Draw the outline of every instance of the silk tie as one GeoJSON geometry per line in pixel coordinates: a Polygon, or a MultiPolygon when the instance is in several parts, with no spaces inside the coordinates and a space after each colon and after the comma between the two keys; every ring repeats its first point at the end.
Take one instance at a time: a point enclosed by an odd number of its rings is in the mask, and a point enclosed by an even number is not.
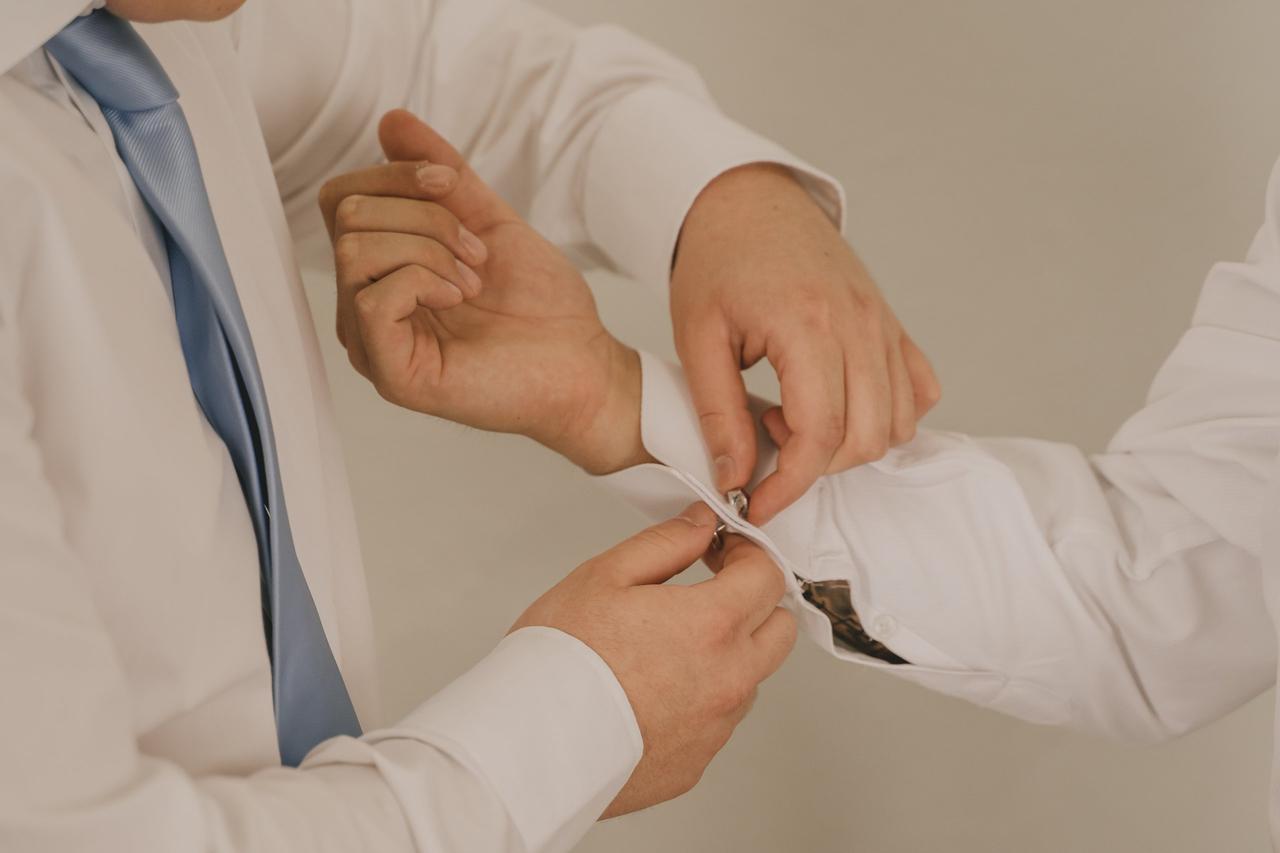
{"type": "Polygon", "coordinates": [[[174,86],[149,48],[129,23],[102,10],[76,19],[47,43],[46,48],[98,103],[112,131],[118,151],[140,193],[163,228],[170,268],[174,306],[182,349],[193,389],[202,411],[229,451],[254,525],[262,579],[264,624],[272,667],[276,727],[282,763],[295,767],[317,743],[335,735],[360,735],[359,724],[303,574],[292,538],[265,390],[250,335],[212,213],[193,140],[174,86]]]}

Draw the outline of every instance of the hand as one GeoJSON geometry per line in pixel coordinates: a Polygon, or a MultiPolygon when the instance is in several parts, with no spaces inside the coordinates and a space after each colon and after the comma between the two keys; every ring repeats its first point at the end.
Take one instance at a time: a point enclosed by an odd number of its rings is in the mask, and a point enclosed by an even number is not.
{"type": "Polygon", "coordinates": [[[761,524],[806,492],[819,476],[880,458],[889,447],[913,438],[917,421],[938,401],[941,389],[927,359],[905,333],[868,274],[831,222],[786,169],[758,164],[730,171],[710,184],[697,199],[683,226],[671,282],[671,308],[677,350],[684,366],[722,492],[745,486],[756,464],[755,432],[740,371],[766,357],[778,373],[783,405],[764,413],[764,426],[780,450],[777,470],[760,483],[751,497],[750,519],[761,524]]]}
{"type": "Polygon", "coordinates": [[[639,438],[640,367],[637,354],[619,343],[602,326],[588,285],[572,264],[530,227],[472,171],[461,155],[435,132],[406,111],[392,111],[383,118],[379,135],[390,164],[334,179],[321,192],[321,205],[334,240],[338,287],[337,330],[352,363],[390,402],[482,429],[525,434],[563,454],[592,473],[603,473],[648,460],[639,438]]]}
{"type": "Polygon", "coordinates": [[[711,541],[717,517],[703,504],[696,504],[674,519],[656,525],[587,562],[533,604],[511,629],[545,625],[571,634],[597,652],[612,669],[632,705],[645,744],[642,759],[604,817],[617,816],[668,800],[691,789],[751,707],[758,685],[779,667],[794,645],[797,630],[791,613],[777,606],[786,587],[776,566],[761,550],[744,541],[727,550],[717,576],[692,586],[662,586],[704,554],[711,541]]]}

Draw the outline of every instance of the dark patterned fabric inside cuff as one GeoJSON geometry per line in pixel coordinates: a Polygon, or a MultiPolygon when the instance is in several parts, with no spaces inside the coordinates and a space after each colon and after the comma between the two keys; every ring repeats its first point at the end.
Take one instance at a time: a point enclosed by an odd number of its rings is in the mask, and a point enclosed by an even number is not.
{"type": "Polygon", "coordinates": [[[823,612],[831,622],[834,642],[841,648],[897,665],[910,663],[867,634],[852,603],[850,587],[848,581],[838,580],[814,582],[798,578],[805,600],[823,612]]]}

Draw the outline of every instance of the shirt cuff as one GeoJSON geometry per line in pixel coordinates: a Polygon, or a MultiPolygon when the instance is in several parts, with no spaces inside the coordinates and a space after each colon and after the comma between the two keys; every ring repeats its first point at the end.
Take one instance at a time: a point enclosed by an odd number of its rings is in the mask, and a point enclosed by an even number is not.
{"type": "MultiPolygon", "coordinates": [[[[872,592],[886,576],[895,579],[894,589],[911,589],[912,567],[893,560],[864,559],[870,544],[846,542],[831,517],[841,509],[834,505],[830,478],[821,478],[811,490],[761,528],[740,520],[724,496],[714,492],[711,468],[688,387],[678,367],[642,351],[642,442],[659,464],[640,465],[599,478],[602,484],[634,505],[654,521],[672,516],[695,498],[708,503],[730,529],[759,545],[782,570],[787,589],[782,603],[795,615],[801,633],[838,659],[885,670],[900,678],[986,706],[1006,688],[1006,678],[998,673],[975,670],[959,662],[896,618],[872,592]],[[847,581],[868,635],[912,663],[897,665],[836,646],[829,617],[804,599],[800,581],[847,581]]],[[[766,435],[758,435],[759,457],[748,491],[776,466],[776,450],[766,435]]],[[[750,403],[759,425],[759,415],[770,403],[752,398],[750,403]]]]}
{"type": "MultiPolygon", "coordinates": [[[[872,666],[891,666],[881,660],[836,648],[828,616],[804,600],[801,580],[834,580],[823,572],[823,563],[815,558],[813,543],[820,512],[823,481],[760,529],[739,518],[725,497],[714,491],[712,470],[688,387],[678,366],[641,351],[642,376],[641,437],[646,450],[661,464],[640,465],[599,478],[603,485],[623,497],[655,521],[675,515],[692,500],[702,500],[712,507],[731,531],[744,536],[762,547],[780,568],[787,587],[783,602],[795,615],[802,631],[831,654],[872,666]]],[[[757,436],[758,456],[756,468],[748,484],[748,492],[776,466],[777,450],[762,430],[757,436]]],[[[758,426],[761,413],[771,404],[753,397],[750,402],[758,426]]]]}
{"type": "Polygon", "coordinates": [[[498,796],[530,851],[567,851],[586,833],[628,780],[643,752],[642,736],[627,696],[608,665],[588,646],[568,634],[551,628],[531,627],[511,633],[485,659],[419,707],[394,728],[373,733],[366,737],[371,743],[409,737],[435,744],[450,743],[455,757],[484,779],[498,796]]]}
{"type": "Polygon", "coordinates": [[[777,145],[722,115],[712,103],[675,90],[651,86],[633,93],[612,107],[592,146],[587,166],[583,206],[590,236],[623,273],[659,287],[665,296],[677,240],[686,216],[699,193],[718,176],[739,166],[755,163],[773,163],[790,169],[834,222],[842,230],[846,202],[842,187],[834,180],[777,145]]]}

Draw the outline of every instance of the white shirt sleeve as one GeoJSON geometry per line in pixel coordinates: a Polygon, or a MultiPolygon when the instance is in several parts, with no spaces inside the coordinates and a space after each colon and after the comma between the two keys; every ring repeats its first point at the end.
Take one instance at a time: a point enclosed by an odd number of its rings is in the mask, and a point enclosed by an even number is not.
{"type": "Polygon", "coordinates": [[[790,167],[838,223],[844,212],[839,185],[781,148],[735,123],[718,111],[696,71],[651,45],[612,26],[578,27],[521,0],[276,0],[246,5],[234,23],[239,54],[253,88],[286,209],[297,234],[316,230],[315,197],[322,182],[334,174],[370,165],[380,159],[375,127],[382,112],[395,107],[411,108],[451,140],[479,172],[543,234],[583,262],[600,262],[665,290],[679,229],[697,194],[720,173],[751,162],[772,162],[790,167]]]}
{"type": "Polygon", "coordinates": [[[641,737],[625,693],[606,664],[583,643],[554,629],[524,629],[506,637],[492,654],[393,727],[321,743],[299,769],[275,768],[244,776],[195,776],[174,763],[145,753],[138,743],[136,708],[112,634],[98,614],[91,589],[92,567],[82,563],[65,539],[63,511],[43,472],[46,462],[31,435],[33,410],[22,390],[17,322],[0,306],[0,585],[0,723],[7,735],[0,739],[0,851],[160,853],[304,853],[331,851],[526,853],[567,850],[583,835],[626,782],[642,751],[641,737]]]}
{"type": "MultiPolygon", "coordinates": [[[[1274,497],[1280,434],[1280,180],[1273,175],[1266,222],[1244,263],[1219,263],[1209,275],[1191,326],[1158,374],[1144,408],[1123,426],[1105,453],[1090,457],[1068,445],[1025,439],[981,439],[929,431],[877,463],[827,478],[762,530],[736,525],[771,551],[792,583],[788,598],[806,632],[831,652],[1031,721],[1070,725],[1119,737],[1153,739],[1172,736],[1217,718],[1267,688],[1275,679],[1276,642],[1263,596],[1262,532],[1280,521],[1274,497]],[[827,620],[801,599],[793,577],[849,582],[855,607],[867,632],[913,665],[889,666],[835,649],[827,620]]],[[[646,356],[642,432],[651,454],[671,467],[643,466],[605,479],[647,511],[660,516],[695,494],[711,497],[727,519],[728,507],[706,484],[712,482],[694,413],[678,370],[646,356]]],[[[766,454],[759,471],[772,467],[773,454],[766,454]]]]}

